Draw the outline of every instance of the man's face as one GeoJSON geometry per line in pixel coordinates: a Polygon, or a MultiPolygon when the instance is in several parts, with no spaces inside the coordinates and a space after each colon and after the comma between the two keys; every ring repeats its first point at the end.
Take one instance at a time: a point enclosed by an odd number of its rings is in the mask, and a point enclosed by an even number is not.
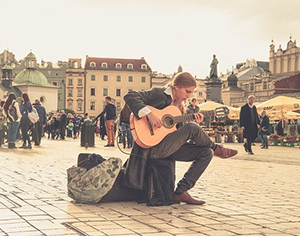
{"type": "Polygon", "coordinates": [[[248,100],[248,102],[251,106],[254,102],[255,98],[254,97],[250,97],[248,100]]]}

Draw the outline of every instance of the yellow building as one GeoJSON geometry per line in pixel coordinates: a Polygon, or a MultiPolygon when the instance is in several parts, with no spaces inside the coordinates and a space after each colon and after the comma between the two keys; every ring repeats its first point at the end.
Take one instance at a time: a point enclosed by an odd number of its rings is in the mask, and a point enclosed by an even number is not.
{"type": "Polygon", "coordinates": [[[286,50],[282,50],[281,45],[279,45],[279,47],[275,53],[275,46],[272,39],[272,42],[270,48],[269,60],[270,64],[270,70],[273,75],[281,74],[294,73],[300,72],[300,59],[299,61],[300,48],[296,46],[296,41],[293,42],[291,36],[289,41],[288,41],[286,50]]]}
{"type": "Polygon", "coordinates": [[[112,98],[117,109],[117,114],[119,113],[124,105],[123,97],[129,90],[146,90],[151,88],[151,75],[152,71],[150,67],[143,57],[140,59],[107,58],[90,57],[86,55],[85,72],[85,112],[90,116],[97,116],[103,109],[105,104],[104,101],[106,96],[110,96],[112,98]]]}
{"type": "Polygon", "coordinates": [[[71,58],[70,57],[68,66],[66,70],[66,102],[65,106],[66,108],[74,111],[75,113],[80,114],[84,114],[85,107],[84,106],[85,89],[84,88],[85,81],[84,70],[82,67],[82,60],[79,58],[71,58]]]}

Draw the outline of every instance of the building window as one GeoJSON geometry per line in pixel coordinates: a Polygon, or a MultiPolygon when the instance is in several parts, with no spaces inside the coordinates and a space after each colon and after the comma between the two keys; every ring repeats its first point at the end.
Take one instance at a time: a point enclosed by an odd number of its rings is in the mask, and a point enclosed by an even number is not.
{"type": "Polygon", "coordinates": [[[116,76],[116,82],[121,82],[121,76],[116,76]]]}
{"type": "Polygon", "coordinates": [[[91,96],[95,96],[95,88],[91,88],[91,96]]]}
{"type": "Polygon", "coordinates": [[[102,68],[107,68],[107,63],[105,62],[104,61],[101,65],[102,68]]]}
{"type": "Polygon", "coordinates": [[[68,97],[73,97],[73,89],[68,89],[68,97]]]}
{"type": "Polygon", "coordinates": [[[108,76],[106,75],[103,76],[103,81],[108,81],[108,76]]]}
{"type": "Polygon", "coordinates": [[[92,101],[90,103],[90,110],[95,110],[95,103],[96,102],[92,101]]]}
{"type": "Polygon", "coordinates": [[[121,69],[122,67],[121,63],[116,63],[116,69],[121,69]]]}
{"type": "Polygon", "coordinates": [[[46,101],[46,98],[43,96],[40,97],[40,102],[43,103],[46,101]]]}
{"type": "Polygon", "coordinates": [[[57,82],[55,81],[54,81],[51,83],[55,86],[57,86],[57,82]]]}
{"type": "Polygon", "coordinates": [[[250,86],[250,91],[254,91],[254,83],[251,83],[250,86]]]}
{"type": "Polygon", "coordinates": [[[82,89],[80,87],[78,90],[78,97],[82,97],[82,89]]]}
{"type": "Polygon", "coordinates": [[[69,86],[73,86],[73,79],[71,78],[68,79],[68,84],[69,86]]]}
{"type": "Polygon", "coordinates": [[[108,89],[107,88],[103,88],[103,96],[108,96],[108,89]]]}
{"type": "Polygon", "coordinates": [[[128,82],[133,82],[133,76],[129,76],[128,78],[128,82]]]}
{"type": "Polygon", "coordinates": [[[78,86],[82,86],[83,85],[82,80],[81,78],[78,78],[78,86]]]}
{"type": "Polygon", "coordinates": [[[128,89],[128,92],[132,92],[134,90],[132,89],[128,89]]]}
{"type": "Polygon", "coordinates": [[[267,90],[267,82],[265,80],[263,83],[263,90],[267,90]]]}
{"type": "Polygon", "coordinates": [[[82,100],[78,100],[77,103],[77,111],[82,111],[82,100]]]}
{"type": "Polygon", "coordinates": [[[199,92],[199,96],[202,96],[202,92],[199,92]]]}
{"type": "Polygon", "coordinates": [[[142,64],[141,67],[142,70],[147,70],[147,65],[146,64],[142,64]]]}
{"type": "Polygon", "coordinates": [[[133,68],[133,64],[127,64],[127,69],[128,69],[132,70],[133,68]]]}
{"type": "Polygon", "coordinates": [[[91,75],[91,81],[95,81],[96,76],[95,75],[91,75]]]}
{"type": "Polygon", "coordinates": [[[121,96],[121,89],[116,89],[116,96],[119,97],[121,96]]]}
{"type": "Polygon", "coordinates": [[[90,68],[96,68],[96,63],[95,62],[91,62],[90,64],[90,68]]]}
{"type": "Polygon", "coordinates": [[[68,106],[67,104],[68,109],[71,109],[72,111],[73,107],[73,101],[72,100],[68,100],[68,106]]]}
{"type": "Polygon", "coordinates": [[[73,64],[73,68],[78,68],[78,62],[74,61],[73,64]]]}
{"type": "Polygon", "coordinates": [[[141,78],[141,82],[144,83],[146,82],[146,77],[142,76],[141,78]]]}

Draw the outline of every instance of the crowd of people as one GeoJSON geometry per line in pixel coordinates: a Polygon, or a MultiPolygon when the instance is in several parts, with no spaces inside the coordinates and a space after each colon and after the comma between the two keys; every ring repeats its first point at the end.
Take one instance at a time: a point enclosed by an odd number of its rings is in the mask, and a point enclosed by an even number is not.
{"type": "Polygon", "coordinates": [[[95,127],[95,134],[103,140],[107,139],[108,144],[104,147],[111,147],[115,146],[115,134],[117,133],[119,142],[123,144],[123,148],[131,148],[133,144],[133,139],[129,127],[129,123],[130,111],[128,107],[124,105],[119,117],[116,117],[116,108],[112,102],[112,98],[106,97],[106,105],[103,111],[97,117],[93,118],[89,117],[87,113],[83,116],[78,114],[66,113],[65,110],[61,110],[56,113],[52,112],[48,113],[37,98],[32,104],[28,95],[24,92],[21,96],[21,102],[19,103],[15,93],[10,93],[5,101],[0,101],[0,149],[6,142],[9,149],[17,149],[16,142],[22,140],[22,144],[19,148],[28,149],[32,149],[32,142],[36,146],[40,146],[43,135],[50,140],[64,140],[67,138],[71,138],[76,139],[80,134],[81,128],[84,120],[88,118],[92,120],[95,127]],[[33,108],[35,109],[38,114],[39,119],[35,123],[29,120],[28,113],[32,112],[33,108]]]}

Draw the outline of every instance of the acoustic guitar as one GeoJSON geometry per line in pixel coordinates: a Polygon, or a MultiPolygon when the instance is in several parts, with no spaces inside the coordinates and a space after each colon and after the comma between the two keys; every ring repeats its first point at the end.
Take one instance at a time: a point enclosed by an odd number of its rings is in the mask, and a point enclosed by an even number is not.
{"type": "MultiPolygon", "coordinates": [[[[181,122],[192,121],[194,120],[194,114],[188,114],[182,115],[180,110],[175,106],[171,105],[160,110],[151,106],[147,106],[157,117],[161,119],[163,126],[159,128],[153,127],[147,117],[147,116],[142,117],[141,119],[137,119],[134,114],[131,114],[130,119],[130,129],[134,140],[140,147],[145,148],[150,148],[156,145],[161,142],[166,135],[175,131],[176,129],[176,124],[181,122]]],[[[200,111],[205,117],[208,116],[223,117],[227,115],[229,111],[227,107],[219,107],[214,110],[210,111],[200,111]]]]}

